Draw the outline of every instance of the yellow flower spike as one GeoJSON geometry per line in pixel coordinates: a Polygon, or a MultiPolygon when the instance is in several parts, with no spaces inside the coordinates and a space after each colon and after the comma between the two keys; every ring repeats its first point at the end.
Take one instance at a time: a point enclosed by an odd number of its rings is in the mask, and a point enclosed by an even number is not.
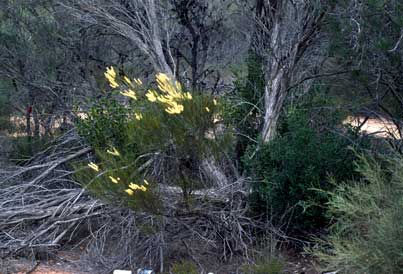
{"type": "Polygon", "coordinates": [[[117,84],[115,77],[116,79],[116,73],[113,67],[108,68],[107,66],[107,69],[104,75],[109,82],[109,83],[112,88],[116,88],[119,87],[118,82],[117,84]]]}
{"type": "Polygon", "coordinates": [[[126,76],[124,76],[124,81],[128,84],[130,85],[132,83],[130,79],[126,76]]]}
{"type": "Polygon", "coordinates": [[[126,90],[124,92],[120,92],[121,95],[132,98],[132,99],[137,100],[137,99],[136,95],[134,91],[130,89],[126,90]]]}
{"type": "Polygon", "coordinates": [[[175,85],[176,85],[177,90],[181,90],[182,89],[181,85],[179,81],[176,81],[175,85]]]}
{"type": "Polygon", "coordinates": [[[187,92],[185,94],[185,98],[189,100],[192,100],[192,96],[191,93],[187,92]]]}
{"type": "Polygon", "coordinates": [[[173,103],[172,106],[169,107],[165,109],[166,112],[170,114],[180,114],[184,109],[183,105],[179,105],[175,103],[173,103]]]}
{"type": "Polygon", "coordinates": [[[147,94],[146,95],[147,99],[151,102],[153,102],[157,101],[157,95],[155,91],[153,90],[148,90],[147,94]]]}
{"type": "Polygon", "coordinates": [[[177,91],[181,89],[180,83],[172,80],[166,74],[162,73],[158,73],[156,76],[156,78],[158,86],[159,89],[164,92],[175,98],[176,98],[180,99],[181,95],[180,92],[177,91]]]}
{"type": "Polygon", "coordinates": [[[192,100],[192,96],[189,92],[183,93],[181,85],[179,82],[172,79],[166,74],[158,73],[156,76],[157,85],[162,94],[163,95],[159,95],[155,93],[151,94],[151,93],[146,95],[149,99],[156,100],[161,103],[166,105],[164,110],[169,114],[181,114],[184,110],[184,106],[179,103],[183,100],[192,100]]]}
{"type": "Polygon", "coordinates": [[[144,116],[140,113],[135,113],[135,119],[140,121],[143,117],[144,116]]]}
{"type": "Polygon", "coordinates": [[[112,155],[115,156],[120,156],[120,154],[118,150],[114,147],[113,146],[112,150],[109,150],[108,148],[107,153],[112,155]]]}
{"type": "Polygon", "coordinates": [[[133,190],[135,190],[140,189],[139,185],[132,183],[130,183],[128,187],[133,190]]]}
{"type": "Polygon", "coordinates": [[[165,109],[165,111],[169,114],[177,114],[173,109],[169,108],[165,109]]]}
{"type": "Polygon", "coordinates": [[[89,167],[95,171],[98,172],[99,170],[99,166],[92,162],[91,161],[88,165],[88,167],[89,167]]]}
{"type": "Polygon", "coordinates": [[[129,189],[126,189],[125,191],[128,195],[132,196],[134,194],[133,190],[129,189]]]}
{"type": "Polygon", "coordinates": [[[206,111],[209,112],[210,112],[210,109],[207,107],[205,107],[206,111]]]}
{"type": "Polygon", "coordinates": [[[119,87],[119,86],[116,81],[111,81],[110,79],[110,87],[115,88],[119,87]]]}
{"type": "Polygon", "coordinates": [[[144,184],[148,186],[149,184],[149,183],[146,179],[142,180],[144,181],[144,184]]]}
{"type": "Polygon", "coordinates": [[[138,85],[142,85],[143,84],[141,80],[138,78],[133,80],[135,81],[134,82],[138,85]]]}
{"type": "Polygon", "coordinates": [[[142,185],[142,186],[139,187],[140,190],[144,192],[148,189],[146,187],[142,185]]]}
{"type": "Polygon", "coordinates": [[[113,183],[118,184],[119,182],[117,179],[111,176],[109,176],[109,178],[113,183]]]}
{"type": "Polygon", "coordinates": [[[213,104],[216,105],[217,105],[217,100],[215,99],[213,99],[213,104]]]}
{"type": "Polygon", "coordinates": [[[113,78],[117,77],[116,76],[116,73],[113,67],[112,66],[110,67],[105,68],[107,69],[105,73],[104,74],[106,77],[109,76],[113,78]]]}
{"type": "Polygon", "coordinates": [[[170,80],[167,74],[163,73],[157,73],[156,78],[157,82],[163,83],[168,81],[170,80]]]}

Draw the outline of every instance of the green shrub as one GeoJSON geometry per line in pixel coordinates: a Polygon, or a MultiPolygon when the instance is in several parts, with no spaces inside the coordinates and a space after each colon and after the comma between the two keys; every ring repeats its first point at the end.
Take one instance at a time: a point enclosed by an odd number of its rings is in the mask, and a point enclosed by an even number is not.
{"type": "Polygon", "coordinates": [[[254,53],[250,53],[245,63],[245,68],[234,72],[236,79],[234,93],[226,97],[227,100],[225,105],[224,120],[228,123],[228,127],[234,127],[236,132],[236,160],[240,162],[240,169],[243,170],[243,165],[241,159],[249,145],[253,144],[252,140],[256,140],[261,129],[262,119],[261,120],[263,105],[263,97],[265,85],[264,73],[263,69],[262,58],[258,56],[254,53]]]}
{"type": "Polygon", "coordinates": [[[93,105],[85,115],[87,119],[78,120],[76,125],[79,135],[85,138],[85,140],[95,148],[105,149],[111,146],[121,147],[127,138],[125,130],[121,130],[128,124],[128,115],[130,111],[130,107],[125,107],[113,97],[102,98],[93,105]]]}
{"type": "Polygon", "coordinates": [[[171,273],[174,274],[198,274],[199,272],[197,267],[192,261],[183,261],[176,263],[174,263],[171,269],[171,273]]]}
{"type": "Polygon", "coordinates": [[[402,273],[403,263],[403,157],[390,157],[381,164],[372,158],[361,157],[358,166],[358,171],[362,174],[363,179],[353,184],[351,182],[340,185],[331,195],[330,203],[330,210],[337,217],[337,221],[332,227],[329,237],[324,241],[319,241],[321,249],[311,250],[323,263],[322,267],[331,270],[341,270],[337,273],[380,274],[402,273]]]}
{"type": "Polygon", "coordinates": [[[325,227],[329,221],[326,209],[328,197],[325,191],[331,190],[334,186],[328,181],[330,175],[339,180],[351,179],[354,175],[354,154],[349,147],[350,143],[349,139],[331,131],[327,128],[336,129],[335,124],[342,116],[337,113],[319,113],[313,118],[309,108],[302,108],[288,111],[283,118],[278,135],[274,140],[256,150],[256,147],[251,147],[248,155],[244,156],[244,161],[248,168],[257,179],[253,185],[254,193],[252,202],[256,209],[265,212],[278,226],[286,223],[290,233],[306,234],[325,227]]]}
{"type": "Polygon", "coordinates": [[[131,208],[151,210],[156,213],[160,209],[158,196],[153,190],[157,183],[181,188],[185,203],[189,204],[191,196],[193,190],[206,186],[209,182],[200,175],[200,168],[205,159],[213,156],[218,164],[232,141],[231,134],[217,128],[216,122],[220,117],[220,105],[214,97],[208,95],[188,92],[178,83],[163,74],[157,74],[157,83],[158,89],[147,88],[137,79],[131,80],[126,76],[121,79],[114,73],[113,69],[108,69],[106,75],[110,83],[119,94],[112,95],[96,104],[86,113],[85,118],[77,121],[79,132],[95,150],[95,162],[88,165],[94,170],[89,173],[86,164],[76,167],[82,171],[77,173],[77,177],[94,195],[114,203],[121,203],[131,208]],[[129,101],[125,103],[119,103],[124,97],[128,97],[129,101]]]}
{"type": "Polygon", "coordinates": [[[256,264],[252,265],[246,265],[242,267],[242,273],[247,274],[281,274],[284,268],[284,262],[276,257],[271,257],[273,258],[268,258],[259,260],[256,264]]]}

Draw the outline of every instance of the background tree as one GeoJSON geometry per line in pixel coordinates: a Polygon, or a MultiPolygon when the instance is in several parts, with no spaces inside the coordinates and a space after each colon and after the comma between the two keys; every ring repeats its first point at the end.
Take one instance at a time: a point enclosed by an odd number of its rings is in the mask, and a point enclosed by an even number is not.
{"type": "Polygon", "coordinates": [[[72,94],[78,95],[81,91],[80,87],[87,80],[80,77],[80,69],[76,70],[70,69],[76,66],[80,67],[77,56],[75,40],[67,38],[70,30],[67,24],[64,28],[59,27],[63,20],[57,13],[55,5],[52,1],[29,2],[25,1],[3,1],[4,8],[1,12],[1,29],[0,34],[2,41],[0,48],[0,57],[1,63],[0,68],[1,78],[9,83],[13,90],[11,102],[15,111],[26,116],[26,135],[39,137],[41,127],[47,135],[51,134],[51,129],[54,125],[55,118],[60,117],[66,120],[74,101],[72,94]],[[30,128],[33,123],[33,129],[30,128]]]}
{"type": "Polygon", "coordinates": [[[403,98],[403,58],[403,31],[402,11],[403,5],[400,1],[380,1],[367,1],[363,2],[351,1],[339,6],[336,15],[332,18],[331,25],[334,34],[330,53],[335,63],[339,64],[352,72],[344,77],[343,86],[352,92],[357,96],[355,112],[365,117],[364,121],[371,117],[375,117],[392,121],[396,130],[390,129],[389,136],[393,140],[392,145],[401,152],[401,142],[397,140],[402,138],[403,98]]]}
{"type": "Polygon", "coordinates": [[[298,67],[301,67],[304,60],[310,59],[310,67],[315,66],[312,60],[314,55],[308,53],[317,37],[326,14],[327,10],[330,6],[319,1],[269,1],[265,2],[261,1],[256,1],[256,19],[260,28],[259,34],[253,42],[258,44],[253,47],[259,51],[259,55],[266,57],[264,68],[266,81],[264,96],[264,103],[265,107],[262,134],[262,142],[268,142],[274,138],[279,117],[285,101],[291,88],[301,75],[297,75],[298,67]]]}

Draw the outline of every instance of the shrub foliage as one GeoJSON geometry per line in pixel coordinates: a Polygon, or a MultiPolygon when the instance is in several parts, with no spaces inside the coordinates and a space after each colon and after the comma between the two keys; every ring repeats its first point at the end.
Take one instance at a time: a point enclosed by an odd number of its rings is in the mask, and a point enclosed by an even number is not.
{"type": "Polygon", "coordinates": [[[158,74],[156,78],[157,88],[147,87],[138,79],[130,79],[126,76],[117,76],[113,68],[109,68],[105,74],[115,94],[101,100],[86,113],[85,118],[78,121],[79,132],[95,150],[97,156],[88,166],[92,169],[92,173],[88,173],[85,168],[79,174],[79,180],[85,183],[86,187],[96,195],[113,202],[120,201],[131,207],[159,211],[156,187],[157,183],[180,188],[187,203],[193,190],[206,186],[209,182],[201,175],[200,168],[206,158],[213,157],[219,163],[220,157],[231,142],[231,135],[218,128],[217,124],[220,118],[220,105],[214,97],[208,95],[188,92],[177,82],[164,74],[158,74]]]}
{"type": "Polygon", "coordinates": [[[322,249],[314,251],[327,269],[339,269],[339,273],[378,274],[401,273],[403,266],[403,198],[403,158],[399,157],[390,157],[381,164],[372,158],[361,157],[358,166],[358,170],[363,176],[362,180],[352,183],[342,184],[332,193],[330,201],[330,210],[337,218],[337,222],[333,225],[330,236],[324,241],[320,241],[322,249]]]}
{"type": "Polygon", "coordinates": [[[305,234],[323,228],[328,224],[327,207],[328,198],[326,191],[335,188],[329,181],[329,177],[332,176],[340,180],[352,178],[354,174],[354,154],[350,148],[350,140],[328,129],[335,129],[338,114],[334,112],[321,113],[322,121],[315,120],[306,108],[289,110],[284,116],[278,136],[273,141],[258,148],[250,146],[249,155],[244,156],[244,162],[252,173],[257,179],[253,186],[254,190],[253,201],[256,209],[265,212],[278,226],[288,222],[287,228],[292,232],[305,234]]]}

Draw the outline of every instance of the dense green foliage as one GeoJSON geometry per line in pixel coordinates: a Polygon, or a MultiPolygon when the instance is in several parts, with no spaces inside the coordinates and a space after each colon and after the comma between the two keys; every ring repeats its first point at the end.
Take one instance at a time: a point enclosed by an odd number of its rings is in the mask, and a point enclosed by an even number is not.
{"type": "MultiPolygon", "coordinates": [[[[267,213],[278,224],[290,222],[287,226],[292,232],[304,233],[311,232],[326,226],[329,221],[326,209],[328,197],[325,191],[333,189],[334,185],[329,182],[329,177],[334,177],[340,180],[348,179],[354,177],[354,152],[349,148],[351,144],[349,139],[331,130],[339,130],[335,127],[342,116],[340,112],[323,110],[318,116],[312,116],[312,108],[293,109],[287,112],[284,117],[278,136],[272,141],[258,148],[251,147],[248,155],[243,158],[245,163],[258,180],[254,185],[255,197],[254,203],[258,209],[267,213]]],[[[349,130],[344,127],[345,133],[349,130]]]]}
{"type": "Polygon", "coordinates": [[[126,131],[124,130],[128,122],[128,115],[130,111],[130,108],[126,108],[114,98],[102,98],[91,107],[85,114],[85,119],[81,120],[77,120],[77,129],[79,134],[85,138],[88,143],[95,148],[104,149],[108,148],[112,146],[122,148],[127,138],[126,131]]]}
{"type": "Polygon", "coordinates": [[[198,274],[199,272],[197,267],[194,262],[182,260],[183,261],[175,263],[173,265],[171,268],[171,273],[176,274],[198,274]]]}
{"type": "Polygon", "coordinates": [[[377,114],[397,122],[403,115],[402,101],[403,69],[402,65],[403,60],[401,38],[401,31],[403,27],[403,1],[372,0],[364,2],[357,8],[353,1],[338,1],[339,14],[329,17],[329,23],[325,27],[331,37],[329,45],[329,55],[334,63],[349,72],[342,77],[338,77],[336,82],[331,79],[326,83],[336,91],[339,97],[343,97],[357,112],[371,110],[368,115],[377,114]]]}
{"type": "Polygon", "coordinates": [[[389,156],[381,162],[370,158],[361,157],[358,166],[358,170],[364,178],[354,183],[339,183],[339,187],[332,193],[329,205],[333,215],[337,217],[336,222],[333,226],[330,235],[326,241],[320,241],[324,248],[313,252],[325,263],[324,267],[328,269],[340,269],[339,273],[378,274],[400,273],[403,268],[403,239],[400,235],[403,235],[403,159],[399,156],[389,156]]]}
{"type": "Polygon", "coordinates": [[[284,262],[283,262],[279,259],[275,258],[271,258],[269,259],[262,259],[258,261],[255,265],[251,265],[245,266],[242,269],[242,273],[245,274],[278,274],[282,273],[283,270],[284,272],[284,262]]]}
{"type": "Polygon", "coordinates": [[[240,163],[240,169],[243,170],[241,159],[249,145],[254,144],[254,142],[257,138],[261,129],[261,118],[263,106],[263,95],[265,83],[262,63],[263,59],[254,53],[249,53],[248,57],[245,62],[245,72],[241,69],[235,70],[234,73],[236,77],[234,93],[227,97],[228,99],[224,114],[224,119],[228,124],[228,126],[233,126],[236,131],[236,153],[237,159],[240,163]]]}

